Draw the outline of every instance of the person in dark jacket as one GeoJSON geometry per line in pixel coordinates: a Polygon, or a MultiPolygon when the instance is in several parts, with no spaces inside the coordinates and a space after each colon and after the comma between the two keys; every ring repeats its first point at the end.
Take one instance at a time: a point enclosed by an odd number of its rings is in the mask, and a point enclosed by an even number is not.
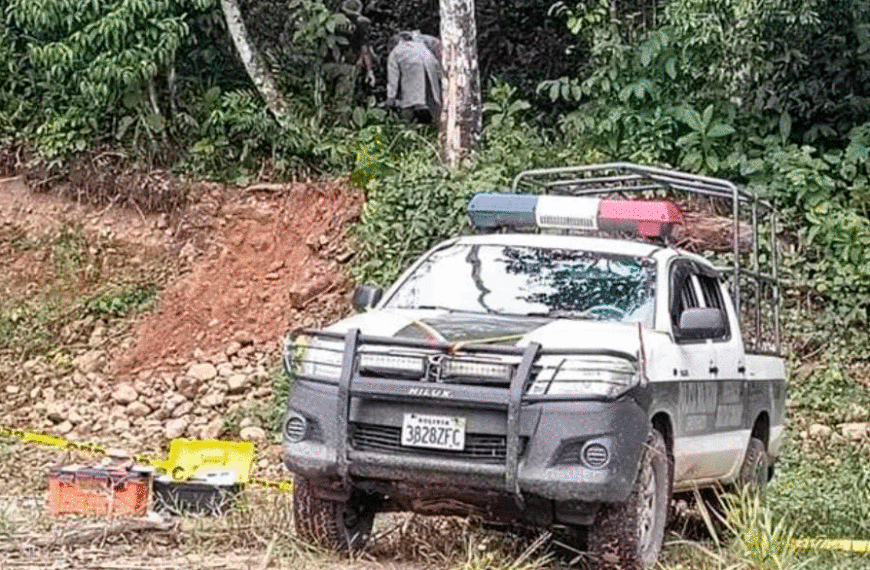
{"type": "Polygon", "coordinates": [[[365,72],[365,79],[370,88],[375,85],[374,66],[374,56],[369,43],[371,21],[362,14],[362,3],[358,0],[345,0],[341,5],[341,18],[336,30],[337,34],[346,37],[347,43],[343,49],[333,54],[334,60],[323,65],[324,77],[334,96],[336,110],[342,117],[349,117],[353,102],[353,97],[360,71],[365,72]]]}
{"type": "Polygon", "coordinates": [[[406,120],[415,120],[422,123],[430,123],[439,119],[441,107],[441,44],[437,38],[415,31],[404,31],[398,33],[391,41],[391,48],[387,63],[387,107],[397,109],[406,120]]]}

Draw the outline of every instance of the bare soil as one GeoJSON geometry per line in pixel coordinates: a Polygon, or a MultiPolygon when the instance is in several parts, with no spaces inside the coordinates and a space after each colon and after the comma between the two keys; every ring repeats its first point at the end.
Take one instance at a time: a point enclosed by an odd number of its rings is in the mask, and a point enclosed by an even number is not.
{"type": "MultiPolygon", "coordinates": [[[[232,409],[239,413],[273,402],[267,371],[279,369],[278,357],[283,337],[294,328],[322,325],[348,312],[346,267],[353,255],[347,231],[360,214],[362,194],[343,181],[331,180],[247,189],[205,184],[190,190],[188,207],[171,213],[149,214],[139,209],[86,205],[69,199],[70,188],[58,193],[35,193],[20,177],[0,180],[0,286],[0,316],[10,315],[21,307],[43,305],[60,314],[74,314],[85,298],[131,284],[153,282],[161,290],[151,311],[119,318],[69,317],[56,340],[56,349],[43,354],[12,347],[0,352],[0,424],[62,435],[72,440],[124,446],[130,451],[153,452],[165,445],[162,426],[174,416],[164,409],[170,395],[187,404],[188,436],[202,435],[208,425],[214,436],[226,436],[225,417],[232,409]],[[191,393],[191,405],[175,391],[191,365],[199,363],[223,364],[225,373],[248,376],[245,393],[228,392],[226,376],[216,377],[217,393],[205,382],[191,393]],[[125,382],[135,383],[137,400],[129,406],[113,391],[125,382]],[[217,394],[210,406],[200,406],[196,401],[217,394]]],[[[223,568],[348,567],[347,562],[312,550],[292,537],[288,497],[269,490],[249,491],[252,506],[230,517],[208,520],[172,519],[147,523],[85,517],[50,518],[43,513],[49,467],[62,463],[94,461],[91,457],[0,439],[0,568],[223,568]]],[[[265,442],[257,464],[258,472],[285,477],[276,445],[265,442]]],[[[368,557],[352,567],[402,567],[403,563],[368,557]]]]}
{"type": "Polygon", "coordinates": [[[188,272],[165,290],[159,308],[134,329],[136,344],[122,368],[152,366],[155,361],[189,359],[197,348],[206,353],[220,350],[236,338],[244,343],[276,345],[291,328],[317,325],[347,310],[346,296],[348,285],[342,264],[350,260],[352,252],[346,242],[347,228],[358,218],[362,202],[362,194],[338,180],[318,183],[298,183],[289,185],[277,193],[249,192],[217,187],[205,193],[178,227],[181,235],[189,235],[188,252],[195,261],[188,272]]]}

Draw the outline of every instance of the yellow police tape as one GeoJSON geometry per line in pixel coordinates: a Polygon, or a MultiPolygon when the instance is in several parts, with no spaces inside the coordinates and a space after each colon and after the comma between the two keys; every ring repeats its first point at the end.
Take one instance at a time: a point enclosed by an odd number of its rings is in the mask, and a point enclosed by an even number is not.
{"type": "MultiPolygon", "coordinates": [[[[106,447],[97,444],[73,442],[62,437],[39,433],[8,426],[0,425],[0,438],[16,439],[26,443],[32,443],[53,448],[79,451],[92,454],[106,455],[106,447]]],[[[855,553],[870,553],[870,541],[841,539],[795,539],[792,544],[796,549],[807,550],[820,550],[841,551],[855,553]]],[[[256,477],[250,477],[249,482],[253,485],[275,489],[285,493],[290,493],[293,489],[292,482],[273,480],[256,477]]],[[[166,466],[167,461],[142,454],[133,454],[131,460],[161,469],[166,466]]]]}
{"type": "MultiPolygon", "coordinates": [[[[16,439],[25,443],[30,443],[65,450],[73,450],[96,455],[107,455],[107,447],[91,443],[82,443],[74,442],[62,437],[39,433],[0,424],[0,438],[16,439]]],[[[287,493],[292,492],[293,487],[291,482],[274,480],[256,477],[249,477],[249,483],[258,486],[272,488],[287,493]]],[[[163,470],[167,467],[167,461],[144,454],[134,454],[130,456],[133,461],[163,470]]],[[[254,450],[256,455],[256,444],[254,450]]]]}
{"type": "Polygon", "coordinates": [[[796,549],[807,550],[817,550],[840,551],[852,553],[870,553],[870,541],[860,540],[836,539],[795,539],[792,543],[796,549]]]}

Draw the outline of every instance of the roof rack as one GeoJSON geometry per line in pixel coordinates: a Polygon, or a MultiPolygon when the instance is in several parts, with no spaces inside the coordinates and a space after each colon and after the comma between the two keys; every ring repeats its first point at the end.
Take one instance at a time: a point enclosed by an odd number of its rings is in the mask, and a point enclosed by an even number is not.
{"type": "MultiPolygon", "coordinates": [[[[530,170],[519,173],[512,182],[511,191],[577,196],[589,196],[607,194],[627,194],[664,191],[717,198],[731,202],[733,220],[732,243],[735,266],[722,269],[733,272],[733,298],[738,317],[741,313],[740,277],[747,276],[754,282],[756,294],[754,308],[756,331],[761,331],[761,292],[766,283],[770,288],[773,308],[775,351],[779,353],[781,342],[778,275],[775,237],[777,230],[776,212],[772,204],[757,197],[754,193],[727,180],[660,168],[618,162],[592,165],[530,170]],[[739,236],[741,205],[750,209],[752,232],[751,257],[748,268],[741,267],[739,236]],[[766,215],[771,225],[770,263],[769,272],[762,272],[759,265],[758,224],[760,214],[766,215]]],[[[756,349],[761,339],[756,338],[756,349]]]]}

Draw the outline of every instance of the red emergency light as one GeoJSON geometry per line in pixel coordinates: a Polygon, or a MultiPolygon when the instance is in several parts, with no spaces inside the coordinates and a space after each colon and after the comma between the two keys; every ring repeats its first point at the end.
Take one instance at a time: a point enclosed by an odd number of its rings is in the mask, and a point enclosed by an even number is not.
{"type": "Polygon", "coordinates": [[[674,225],[683,223],[683,217],[677,205],[671,202],[665,201],[601,200],[598,211],[598,221],[599,229],[613,231],[632,231],[643,237],[666,239],[670,234],[674,225]]]}

